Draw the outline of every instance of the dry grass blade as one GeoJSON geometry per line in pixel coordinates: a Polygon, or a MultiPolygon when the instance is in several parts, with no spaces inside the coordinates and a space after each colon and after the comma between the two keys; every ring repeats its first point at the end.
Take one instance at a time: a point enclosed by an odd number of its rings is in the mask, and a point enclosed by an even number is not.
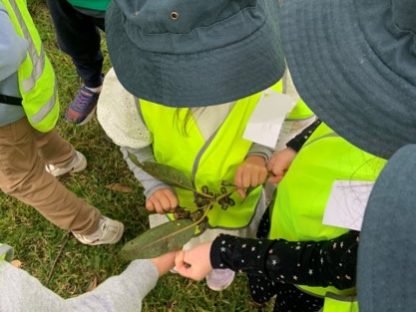
{"type": "Polygon", "coordinates": [[[64,237],[63,241],[57,256],[56,257],[52,265],[48,278],[46,282],[46,286],[48,286],[53,275],[55,271],[56,266],[62,255],[66,245],[70,237],[70,231],[68,231],[64,237]]]}
{"type": "Polygon", "coordinates": [[[133,189],[130,187],[126,185],[119,183],[114,183],[106,185],[106,188],[112,191],[123,193],[129,193],[133,192],[133,189]]]}

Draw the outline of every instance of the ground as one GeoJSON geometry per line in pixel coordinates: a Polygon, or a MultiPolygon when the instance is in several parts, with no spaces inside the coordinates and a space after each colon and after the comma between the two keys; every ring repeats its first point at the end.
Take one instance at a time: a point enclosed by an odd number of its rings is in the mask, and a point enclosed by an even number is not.
{"type": "MultiPolygon", "coordinates": [[[[67,235],[65,231],[61,230],[44,219],[36,210],[0,193],[0,240],[14,246],[16,259],[20,260],[23,268],[46,285],[52,272],[48,287],[63,297],[68,298],[85,292],[112,275],[120,273],[127,264],[120,259],[118,253],[123,244],[148,228],[147,214],[143,206],[144,200],[142,189],[128,169],[118,149],[106,136],[95,119],[86,125],[81,127],[66,123],[63,118],[64,112],[81,83],[69,58],[58,49],[49,15],[43,0],[28,0],[30,10],[43,40],[48,54],[57,73],[61,104],[61,117],[57,127],[62,136],[69,140],[76,148],[86,155],[88,162],[88,167],[84,172],[60,179],[68,188],[101,210],[104,214],[124,222],[126,230],[122,241],[114,246],[100,246],[94,247],[84,246],[71,237],[63,249],[62,254],[53,271],[53,264],[67,235]],[[109,190],[107,185],[118,183],[131,187],[132,192],[125,193],[109,190]]],[[[169,274],[160,280],[157,286],[144,300],[143,311],[147,312],[152,311],[219,311],[262,311],[250,299],[244,275],[239,276],[232,286],[222,292],[215,292],[208,289],[204,282],[195,282],[186,280],[174,274],[169,274]]],[[[107,54],[105,69],[110,67],[107,54]]]]}

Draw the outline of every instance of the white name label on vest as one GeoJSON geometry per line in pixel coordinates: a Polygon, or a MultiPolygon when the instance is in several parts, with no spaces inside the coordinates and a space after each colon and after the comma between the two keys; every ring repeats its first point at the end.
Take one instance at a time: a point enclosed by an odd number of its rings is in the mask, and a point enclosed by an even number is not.
{"type": "Polygon", "coordinates": [[[361,231],[362,223],[369,196],[373,187],[374,183],[370,181],[356,181],[338,180],[333,183],[331,192],[325,211],[323,220],[323,224],[333,226],[361,231]]]}
{"type": "Polygon", "coordinates": [[[287,95],[276,92],[272,90],[266,90],[259,101],[247,124],[243,137],[248,140],[274,149],[283,123],[287,114],[292,110],[296,103],[295,99],[287,95]]]}

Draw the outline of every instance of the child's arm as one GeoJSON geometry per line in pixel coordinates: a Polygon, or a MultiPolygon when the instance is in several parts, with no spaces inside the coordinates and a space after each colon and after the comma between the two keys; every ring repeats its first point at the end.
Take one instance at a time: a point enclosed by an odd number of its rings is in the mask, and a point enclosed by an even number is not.
{"type": "Polygon", "coordinates": [[[356,266],[359,232],[351,231],[343,235],[331,240],[316,242],[312,241],[304,242],[290,242],[283,240],[274,240],[241,238],[228,235],[220,235],[211,243],[200,245],[189,251],[178,253],[175,262],[177,271],[183,276],[198,280],[202,279],[213,269],[221,269],[226,268],[236,271],[241,271],[252,276],[266,277],[273,281],[296,284],[325,287],[331,285],[341,289],[353,287],[356,281],[356,266]]]}
{"type": "Polygon", "coordinates": [[[155,211],[159,213],[164,213],[171,210],[177,206],[177,201],[176,196],[171,188],[164,183],[151,176],[135,165],[128,157],[128,153],[134,154],[139,161],[155,161],[152,149],[152,137],[143,120],[139,108],[138,99],[134,97],[126,91],[119,81],[113,69],[106,74],[104,81],[103,86],[97,105],[97,118],[101,126],[106,133],[116,145],[120,146],[123,157],[127,163],[129,168],[142,185],[144,189],[144,193],[147,199],[146,208],[150,211],[155,211]]]}
{"type": "Polygon", "coordinates": [[[82,295],[66,300],[42,285],[38,280],[24,271],[16,268],[4,261],[0,263],[0,292],[2,295],[2,300],[0,300],[0,311],[8,312],[29,311],[92,311],[101,311],[116,312],[120,311],[131,312],[136,312],[141,310],[141,304],[143,299],[151,289],[155,286],[159,276],[165,273],[173,267],[175,253],[173,252],[151,260],[134,260],[120,275],[111,277],[106,280],[95,289],[82,295]]]}
{"type": "Polygon", "coordinates": [[[150,175],[132,162],[128,156],[128,153],[134,154],[138,160],[142,162],[147,161],[155,161],[151,146],[147,146],[142,148],[136,149],[125,147],[120,148],[124,158],[129,168],[134,174],[134,175],[141,183],[144,189],[144,194],[146,197],[146,209],[152,212],[163,213],[169,212],[175,209],[178,204],[177,198],[172,188],[163,182],[150,175]]]}

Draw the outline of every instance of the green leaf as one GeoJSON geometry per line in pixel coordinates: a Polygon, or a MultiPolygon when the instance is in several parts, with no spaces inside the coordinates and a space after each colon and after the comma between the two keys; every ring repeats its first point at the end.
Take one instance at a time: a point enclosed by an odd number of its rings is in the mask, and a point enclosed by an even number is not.
{"type": "Polygon", "coordinates": [[[196,192],[196,190],[193,185],[192,180],[182,172],[173,167],[166,165],[153,162],[146,161],[142,163],[137,159],[135,155],[128,153],[130,160],[139,167],[152,176],[163,182],[167,183],[168,185],[186,189],[196,192]]]}
{"type": "Polygon", "coordinates": [[[156,257],[171,251],[180,250],[194,235],[199,222],[200,221],[195,222],[189,219],[180,219],[182,220],[173,221],[162,224],[147,231],[125,244],[120,253],[123,258],[130,261],[136,259],[144,259],[156,257]]]}

